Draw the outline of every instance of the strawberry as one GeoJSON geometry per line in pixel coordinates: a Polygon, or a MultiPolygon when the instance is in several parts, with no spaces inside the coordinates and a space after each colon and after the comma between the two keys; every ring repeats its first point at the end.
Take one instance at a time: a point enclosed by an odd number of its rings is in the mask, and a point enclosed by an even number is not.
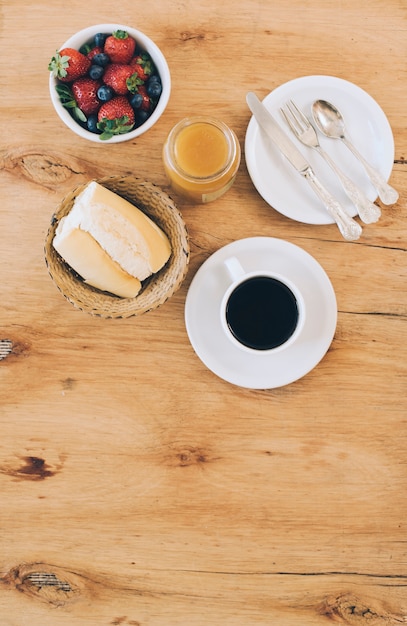
{"type": "Polygon", "coordinates": [[[154,65],[151,58],[149,54],[144,52],[134,57],[131,61],[130,64],[137,73],[139,77],[142,81],[146,82],[151,75],[155,70],[154,65]]]}
{"type": "Polygon", "coordinates": [[[62,106],[68,110],[72,115],[75,120],[82,124],[86,123],[87,119],[84,114],[78,106],[71,89],[69,85],[65,84],[59,84],[56,86],[56,90],[60,99],[62,106]]]}
{"type": "Polygon", "coordinates": [[[103,76],[104,83],[113,89],[116,94],[123,95],[127,94],[129,90],[127,82],[134,73],[134,69],[129,65],[125,64],[113,63],[107,66],[103,76]]]}
{"type": "Polygon", "coordinates": [[[85,75],[90,68],[91,62],[84,54],[72,48],[65,48],[57,52],[48,65],[48,69],[54,73],[52,74],[62,82],[71,82],[85,75]]]}
{"type": "Polygon", "coordinates": [[[103,133],[99,136],[101,140],[106,140],[111,138],[112,136],[129,132],[133,128],[135,121],[134,111],[129,102],[125,96],[118,95],[103,104],[99,110],[97,127],[103,133]]]}
{"type": "Polygon", "coordinates": [[[110,58],[113,63],[120,63],[127,64],[133,56],[137,42],[123,30],[117,30],[107,37],[104,46],[104,52],[109,55],[110,58]]]}
{"type": "Polygon", "coordinates": [[[72,87],[72,91],[77,105],[86,116],[96,113],[99,110],[100,102],[97,96],[97,90],[102,85],[101,81],[97,81],[87,77],[82,77],[73,82],[72,87]]]}
{"type": "Polygon", "coordinates": [[[151,107],[151,100],[149,96],[148,95],[146,87],[144,85],[140,85],[137,90],[140,95],[141,93],[141,95],[143,99],[140,109],[144,111],[149,111],[151,107]]]}

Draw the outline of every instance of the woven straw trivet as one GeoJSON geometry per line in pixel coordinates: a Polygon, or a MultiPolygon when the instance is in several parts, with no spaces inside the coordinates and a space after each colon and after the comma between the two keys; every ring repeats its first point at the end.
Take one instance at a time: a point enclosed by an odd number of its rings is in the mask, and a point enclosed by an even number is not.
{"type": "Polygon", "coordinates": [[[45,242],[45,259],[49,274],[65,298],[77,308],[90,314],[106,318],[124,318],[140,315],[158,307],[171,297],[183,282],[187,272],[190,252],[187,229],[179,211],[170,197],[155,184],[130,176],[121,177],[115,176],[97,179],[97,182],[134,204],[154,221],[166,233],[171,245],[171,255],[167,263],[161,270],[144,281],[141,292],[134,298],[121,298],[94,288],[86,283],[66,264],[53,247],[52,243],[58,223],[62,217],[68,214],[72,207],[75,199],[88,183],[78,186],[63,199],[52,219],[45,242]]]}

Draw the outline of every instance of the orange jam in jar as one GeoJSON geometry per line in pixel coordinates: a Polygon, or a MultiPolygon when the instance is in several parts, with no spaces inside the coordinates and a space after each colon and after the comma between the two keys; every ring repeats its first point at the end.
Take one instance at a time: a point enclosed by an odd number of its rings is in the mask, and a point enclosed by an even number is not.
{"type": "Polygon", "coordinates": [[[199,203],[205,203],[217,199],[227,191],[234,182],[240,162],[241,154],[240,145],[234,132],[225,123],[210,117],[192,117],[181,120],[170,132],[163,148],[163,156],[164,168],[174,190],[192,201],[199,203]]]}

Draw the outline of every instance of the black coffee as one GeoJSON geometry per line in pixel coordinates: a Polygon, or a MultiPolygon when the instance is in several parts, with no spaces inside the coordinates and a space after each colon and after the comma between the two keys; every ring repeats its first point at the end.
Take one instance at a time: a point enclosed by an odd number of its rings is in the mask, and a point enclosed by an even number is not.
{"type": "Polygon", "coordinates": [[[268,350],[279,346],[288,340],[295,330],[298,322],[299,312],[296,298],[290,289],[277,279],[265,276],[257,276],[248,279],[239,284],[230,295],[226,307],[226,321],[231,332],[240,343],[247,347],[259,350],[268,350]]]}

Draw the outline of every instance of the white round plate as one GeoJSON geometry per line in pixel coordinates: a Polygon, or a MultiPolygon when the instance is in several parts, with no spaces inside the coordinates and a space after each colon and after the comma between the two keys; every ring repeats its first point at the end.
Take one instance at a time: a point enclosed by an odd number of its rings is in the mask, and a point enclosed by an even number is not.
{"type": "MultiPolygon", "coordinates": [[[[394,163],[394,139],[390,125],[384,112],[372,97],[359,87],[345,80],[328,76],[306,76],[288,82],[276,88],[264,98],[263,103],[297,146],[308,161],[321,181],[342,204],[351,216],[356,216],[356,209],[344,191],[338,178],[317,151],[307,147],[297,140],[283,118],[280,109],[291,98],[312,122],[311,106],[316,99],[324,99],[338,107],[344,118],[349,137],[361,154],[388,180],[394,163]]],[[[248,171],[254,185],[264,200],[280,213],[299,222],[314,224],[331,224],[333,220],[306,181],[289,163],[272,142],[260,129],[256,121],[252,116],[247,127],[245,142],[245,154],[248,171]]],[[[320,144],[336,163],[373,202],[378,194],[368,178],[363,167],[342,141],[325,137],[318,129],[320,144]]]]}
{"type": "Polygon", "coordinates": [[[254,237],[236,241],[223,247],[209,257],[198,270],[193,279],[187,294],[185,306],[185,324],[190,341],[197,355],[206,366],[219,377],[235,385],[252,389],[272,389],[289,384],[304,376],[316,366],[328,350],[335,332],[337,319],[337,306],[335,294],[328,276],[318,262],[304,250],[284,240],[267,237],[254,237]],[[274,354],[268,353],[249,354],[235,346],[225,335],[221,326],[220,311],[221,300],[231,280],[224,262],[234,255],[246,271],[272,271],[284,275],[291,281],[299,285],[305,301],[306,317],[303,329],[297,340],[284,350],[274,354]]]}

